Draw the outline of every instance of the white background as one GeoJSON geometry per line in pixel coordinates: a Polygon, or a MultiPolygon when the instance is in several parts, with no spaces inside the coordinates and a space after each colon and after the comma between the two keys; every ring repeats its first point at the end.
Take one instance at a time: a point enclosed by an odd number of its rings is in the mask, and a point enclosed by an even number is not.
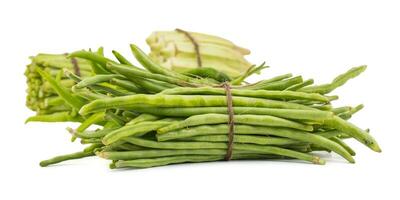
{"type": "Polygon", "coordinates": [[[0,2],[1,109],[0,199],[89,199],[153,199],[157,198],[170,199],[246,199],[250,198],[265,199],[347,199],[354,198],[381,199],[399,199],[398,189],[399,181],[399,103],[400,7],[393,1],[224,1],[106,1],[4,1],[0,2]],[[177,27],[188,30],[220,35],[252,50],[252,54],[247,58],[254,63],[267,62],[272,68],[265,70],[262,76],[267,77],[288,72],[302,75],[306,78],[313,78],[320,83],[328,81],[353,66],[365,64],[369,66],[366,73],[334,92],[342,97],[336,105],[364,103],[366,107],[351,120],[362,128],[370,128],[383,150],[380,155],[355,142],[350,142],[357,152],[356,164],[348,164],[335,155],[324,155],[328,163],[324,166],[285,161],[220,162],[216,163],[178,165],[141,170],[108,170],[108,162],[97,158],[67,162],[53,167],[41,168],[38,164],[40,160],[56,155],[81,150],[79,143],[70,143],[65,127],[75,124],[53,124],[35,123],[24,125],[24,120],[33,113],[24,107],[26,85],[23,73],[29,57],[40,52],[61,53],[86,48],[103,46],[110,52],[113,48],[129,55],[128,43],[136,43],[148,51],[144,40],[153,30],[171,30],[177,27]]]}

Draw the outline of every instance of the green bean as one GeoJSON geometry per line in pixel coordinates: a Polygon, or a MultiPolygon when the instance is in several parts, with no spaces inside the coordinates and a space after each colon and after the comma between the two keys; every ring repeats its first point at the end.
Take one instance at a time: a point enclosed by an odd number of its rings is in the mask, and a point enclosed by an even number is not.
{"type": "Polygon", "coordinates": [[[120,128],[121,126],[121,125],[113,121],[106,121],[106,122],[103,126],[103,128],[108,129],[116,128],[120,128]]]}
{"type": "Polygon", "coordinates": [[[108,121],[112,121],[119,125],[120,126],[126,125],[125,124],[126,122],[124,120],[121,116],[119,116],[112,112],[108,111],[107,111],[105,116],[104,119],[108,121]]]}
{"type": "Polygon", "coordinates": [[[140,114],[140,115],[133,119],[125,125],[132,125],[137,124],[141,122],[150,121],[154,121],[159,119],[163,117],[157,116],[159,115],[144,114],[140,114]]]}
{"type": "MultiPolygon", "coordinates": [[[[80,109],[80,114],[84,115],[88,113],[100,111],[105,109],[114,108],[121,108],[126,109],[138,107],[138,105],[145,106],[168,107],[194,107],[225,106],[227,105],[227,101],[225,96],[219,96],[207,95],[203,96],[195,95],[153,95],[135,94],[137,95],[132,95],[120,97],[116,97],[108,99],[101,99],[95,100],[87,104],[80,109]]],[[[306,106],[298,104],[273,100],[262,99],[245,97],[237,97],[233,96],[232,99],[234,106],[257,107],[280,108],[292,109],[313,110],[313,108],[306,106]]]]}
{"type": "MultiPolygon", "coordinates": [[[[147,158],[154,158],[170,156],[185,155],[225,155],[227,150],[217,149],[190,149],[170,150],[166,150],[145,150],[123,151],[105,151],[97,152],[96,155],[102,158],[112,160],[129,160],[147,158]]],[[[240,155],[246,154],[248,155],[255,154],[250,151],[238,150],[234,150],[234,155],[240,155]]]]}
{"type": "Polygon", "coordinates": [[[73,109],[69,106],[65,104],[64,105],[52,106],[45,108],[47,109],[42,110],[38,110],[37,113],[38,115],[42,115],[51,114],[58,112],[67,112],[72,110],[73,109]]]}
{"type": "Polygon", "coordinates": [[[69,121],[74,122],[79,122],[83,120],[82,117],[78,116],[75,116],[71,115],[70,111],[65,111],[67,112],[58,112],[50,114],[32,116],[26,119],[25,123],[32,122],[65,122],[69,121]]]}
{"type": "Polygon", "coordinates": [[[74,109],[79,110],[85,103],[85,101],[84,100],[73,95],[69,92],[62,86],[58,83],[60,82],[54,79],[47,73],[38,68],[37,67],[37,72],[41,75],[43,79],[47,80],[51,85],[52,87],[63,100],[74,109]]]}
{"type": "Polygon", "coordinates": [[[118,52],[114,50],[112,50],[113,55],[115,56],[118,61],[122,64],[133,66],[133,64],[128,61],[123,55],[118,52]]]}
{"type": "Polygon", "coordinates": [[[152,131],[154,131],[160,128],[161,127],[168,125],[175,121],[174,119],[162,119],[162,120],[147,122],[143,122],[132,125],[125,126],[109,133],[102,139],[103,144],[107,145],[115,142],[121,139],[129,136],[142,135],[152,131]]]}
{"type": "MultiPolygon", "coordinates": [[[[227,149],[227,143],[219,143],[197,142],[157,142],[149,140],[145,140],[140,138],[129,137],[124,139],[127,142],[141,146],[152,148],[167,149],[227,149]]],[[[317,163],[320,164],[325,161],[322,161],[317,157],[303,153],[298,152],[291,150],[286,149],[277,147],[249,144],[235,144],[233,147],[234,150],[238,150],[251,151],[257,153],[275,154],[280,155],[286,156],[317,163]]],[[[337,145],[336,143],[332,142],[332,143],[337,145]]],[[[340,145],[337,146],[341,147],[340,145]]]]}
{"type": "Polygon", "coordinates": [[[307,92],[324,94],[329,93],[335,89],[343,85],[349,80],[356,77],[363,72],[364,72],[367,66],[365,65],[361,65],[363,66],[355,67],[353,68],[348,71],[347,72],[336,77],[331,83],[327,84],[319,85],[315,86],[311,86],[300,89],[299,91],[307,92]]]}
{"type": "Polygon", "coordinates": [[[217,69],[206,67],[200,67],[202,68],[197,68],[191,69],[185,72],[184,74],[188,76],[193,76],[203,78],[211,78],[219,82],[231,81],[229,80],[231,80],[229,76],[222,72],[215,70],[217,69]]]}
{"type": "Polygon", "coordinates": [[[68,55],[68,57],[81,58],[86,59],[90,61],[92,61],[99,64],[103,67],[103,70],[106,69],[105,67],[108,62],[112,62],[115,63],[115,62],[107,58],[106,58],[100,54],[95,53],[81,50],[82,51],[76,51],[68,55]]]}
{"type": "MultiPolygon", "coordinates": [[[[89,60],[91,64],[91,68],[95,75],[96,74],[107,74],[111,73],[109,71],[105,69],[105,66],[98,63],[95,60],[91,59],[91,55],[90,55],[84,59],[86,59],[89,60]]],[[[104,49],[103,47],[99,47],[97,51],[93,53],[95,56],[99,56],[104,57],[104,49]]],[[[89,48],[89,52],[92,53],[90,49],[89,48]]]]}
{"type": "MultiPolygon", "coordinates": [[[[95,53],[98,55],[103,56],[104,56],[104,47],[100,46],[95,53]]],[[[91,51],[91,49],[88,50],[91,51]]]]}
{"type": "Polygon", "coordinates": [[[263,85],[248,86],[243,86],[243,89],[256,90],[284,90],[289,87],[303,82],[303,80],[301,76],[298,76],[284,80],[274,82],[266,83],[261,84],[263,85]]]}
{"type": "MultiPolygon", "coordinates": [[[[246,143],[264,145],[284,145],[299,144],[300,142],[296,140],[284,138],[272,137],[263,136],[249,135],[235,135],[234,140],[235,143],[246,143]]],[[[228,137],[225,133],[224,135],[203,135],[184,138],[180,139],[182,141],[187,141],[208,142],[228,142],[228,137]]]]}
{"type": "Polygon", "coordinates": [[[136,112],[128,111],[123,111],[122,114],[122,116],[126,118],[126,119],[130,119],[127,121],[130,121],[139,116],[140,114],[136,112]]]}
{"type": "Polygon", "coordinates": [[[185,81],[167,76],[159,74],[155,74],[142,70],[137,69],[127,65],[118,64],[114,63],[107,63],[107,68],[120,74],[133,81],[138,78],[143,78],[152,79],[169,83],[182,86],[193,86],[196,84],[189,83],[185,81]]]}
{"type": "MultiPolygon", "coordinates": [[[[324,137],[314,134],[303,131],[285,128],[281,128],[261,126],[235,125],[235,134],[246,134],[267,135],[271,135],[276,136],[283,137],[309,143],[316,144],[320,146],[331,150],[337,153],[343,157],[351,163],[354,163],[354,160],[351,156],[343,147],[332,141],[324,137]]],[[[207,135],[214,134],[219,135],[228,133],[228,125],[224,124],[218,125],[203,125],[195,127],[185,129],[181,129],[177,131],[173,131],[163,134],[157,134],[157,141],[164,141],[174,139],[189,137],[200,135],[207,135]]]]}
{"type": "Polygon", "coordinates": [[[93,114],[82,122],[78,128],[77,127],[76,132],[82,132],[84,131],[92,125],[102,121],[104,120],[105,114],[104,112],[98,112],[100,113],[95,113],[93,114]]]}
{"type": "Polygon", "coordinates": [[[350,108],[350,110],[346,112],[338,114],[339,117],[345,120],[347,120],[351,118],[352,116],[353,115],[362,109],[363,109],[364,105],[363,107],[363,104],[360,104],[353,108],[350,108]]]}
{"type": "MultiPolygon", "coordinates": [[[[187,155],[224,155],[226,154],[226,150],[220,149],[185,149],[173,150],[163,149],[161,150],[145,150],[125,151],[121,152],[115,151],[105,151],[99,152],[96,154],[100,157],[111,160],[129,160],[145,158],[155,158],[168,156],[187,155]]],[[[248,151],[244,151],[238,150],[233,153],[238,154],[245,153],[249,153],[248,151]]]]}
{"type": "Polygon", "coordinates": [[[60,105],[65,104],[65,102],[61,97],[57,96],[53,97],[50,97],[45,99],[44,102],[45,106],[44,104],[45,107],[52,106],[56,106],[60,105]]]}
{"type": "Polygon", "coordinates": [[[303,80],[301,76],[295,76],[297,77],[290,78],[286,80],[282,80],[277,82],[274,82],[264,86],[262,89],[269,90],[284,90],[292,86],[303,82],[303,80]]]}
{"type": "Polygon", "coordinates": [[[119,149],[120,148],[124,151],[133,151],[144,150],[148,150],[148,148],[139,146],[129,143],[125,143],[127,142],[119,144],[118,145],[119,149]]]}
{"type": "MultiPolygon", "coordinates": [[[[46,80],[46,81],[43,82],[43,84],[40,89],[41,89],[42,92],[51,93],[57,94],[56,90],[55,90],[50,82],[46,80]]],[[[59,81],[59,85],[64,87],[65,88],[70,88],[76,83],[72,80],[68,79],[62,79],[59,81]]]]}
{"type": "Polygon", "coordinates": [[[162,67],[157,64],[138,47],[136,45],[132,44],[130,46],[131,50],[135,57],[140,63],[144,67],[148,70],[153,73],[160,74],[185,80],[186,79],[189,77],[182,75],[178,75],[178,73],[174,72],[162,67]]]}
{"type": "MultiPolygon", "coordinates": [[[[236,115],[250,114],[257,115],[269,115],[289,119],[303,120],[322,121],[329,118],[333,117],[333,113],[331,112],[316,110],[307,110],[285,109],[268,108],[250,107],[233,107],[233,110],[236,115]]],[[[138,112],[144,113],[148,113],[154,115],[166,116],[175,117],[188,117],[194,115],[206,114],[210,113],[228,114],[227,107],[193,107],[175,108],[147,107],[136,107],[132,109],[138,112]]]]}
{"type": "MultiPolygon", "coordinates": [[[[313,127],[292,121],[276,117],[265,115],[238,115],[234,117],[234,124],[242,124],[255,125],[277,127],[286,127],[291,128],[308,131],[312,131],[313,127]]],[[[162,134],[171,131],[193,126],[203,125],[210,124],[220,124],[229,122],[229,115],[225,114],[204,114],[202,115],[195,115],[188,118],[183,121],[176,122],[164,127],[157,130],[157,133],[162,134]]]]}
{"type": "MultiPolygon", "coordinates": [[[[144,67],[151,72],[152,72],[156,74],[161,74],[166,76],[175,78],[185,82],[192,83],[200,84],[204,84],[208,83],[207,79],[198,79],[192,78],[187,76],[162,67],[156,63],[146,54],[135,45],[131,43],[131,46],[130,44],[131,50],[138,62],[142,64],[143,68],[144,67]]],[[[215,82],[210,82],[213,83],[217,83],[215,82]]]]}
{"type": "Polygon", "coordinates": [[[285,90],[292,91],[296,91],[302,88],[313,84],[314,82],[314,80],[313,79],[309,79],[305,81],[304,82],[293,85],[285,89],[285,90]]]}
{"type": "Polygon", "coordinates": [[[101,139],[97,138],[90,138],[88,139],[82,139],[80,140],[81,144],[102,144],[101,139]]]}
{"type": "Polygon", "coordinates": [[[354,150],[343,141],[337,137],[332,137],[331,140],[337,143],[343,147],[345,149],[353,156],[357,155],[356,154],[354,150]]]}
{"type": "Polygon", "coordinates": [[[234,88],[238,87],[239,88],[254,89],[258,89],[262,87],[262,86],[273,82],[277,82],[288,78],[292,77],[292,74],[288,73],[290,74],[285,74],[281,75],[268,79],[264,80],[251,84],[240,86],[234,86],[234,88]]]}
{"type": "Polygon", "coordinates": [[[46,166],[62,162],[68,160],[77,159],[92,156],[95,154],[92,152],[88,152],[82,151],[84,152],[77,152],[75,153],[58,156],[50,159],[41,161],[40,164],[41,167],[46,167],[46,166]]]}
{"type": "Polygon", "coordinates": [[[105,145],[99,144],[92,144],[88,146],[89,147],[84,148],[83,152],[94,152],[103,147],[105,145]]]}
{"type": "Polygon", "coordinates": [[[116,168],[132,167],[137,168],[147,168],[151,167],[162,166],[170,164],[182,163],[189,162],[204,162],[215,161],[223,159],[221,156],[173,156],[169,157],[154,158],[148,159],[142,159],[123,161],[120,160],[111,165],[110,166],[111,169],[116,168]]]}
{"type": "Polygon", "coordinates": [[[100,83],[109,81],[114,78],[123,78],[122,76],[114,74],[100,74],[102,75],[97,75],[83,79],[78,83],[73,87],[75,87],[78,89],[79,89],[93,85],[100,83]]]}
{"type": "Polygon", "coordinates": [[[72,135],[71,141],[73,142],[77,138],[76,133],[77,132],[82,132],[84,131],[92,125],[100,122],[103,121],[104,117],[105,117],[105,113],[103,112],[98,112],[100,113],[95,113],[93,114],[82,122],[76,130],[66,128],[69,130],[72,135]]]}
{"type": "Polygon", "coordinates": [[[344,106],[342,107],[334,108],[333,107],[332,112],[336,115],[343,113],[344,113],[351,110],[351,107],[349,106],[344,106]]]}
{"type": "Polygon", "coordinates": [[[82,88],[84,89],[73,89],[74,94],[90,101],[92,101],[98,99],[110,98],[111,97],[103,94],[97,93],[95,93],[91,91],[86,88],[82,88]]]}
{"type": "Polygon", "coordinates": [[[114,78],[110,80],[110,83],[118,86],[132,92],[137,93],[145,93],[144,89],[141,87],[130,81],[119,79],[114,78]]]}
{"type": "MultiPolygon", "coordinates": [[[[251,97],[271,99],[283,99],[288,100],[299,99],[312,100],[324,102],[328,102],[331,100],[324,96],[317,94],[299,92],[289,91],[277,91],[257,90],[235,89],[231,89],[232,95],[237,96],[251,97]]],[[[175,95],[178,94],[195,94],[216,95],[225,95],[226,91],[222,88],[204,87],[195,88],[187,87],[176,87],[178,88],[169,89],[162,91],[161,94],[175,95]]]]}
{"type": "MultiPolygon", "coordinates": [[[[239,85],[248,77],[256,73],[260,73],[262,69],[269,68],[269,66],[266,66],[264,61],[261,65],[257,66],[254,65],[249,68],[246,72],[239,76],[234,79],[235,80],[230,81],[230,84],[233,85],[239,85]]],[[[273,79],[272,81],[274,81],[273,79]]]]}
{"type": "Polygon", "coordinates": [[[235,144],[234,146],[234,150],[239,150],[252,151],[256,153],[260,153],[278,155],[294,158],[301,160],[307,161],[315,164],[319,164],[321,165],[325,164],[325,161],[316,156],[311,155],[306,153],[298,152],[293,150],[281,148],[279,147],[269,146],[265,146],[249,144],[235,144]]]}
{"type": "MultiPolygon", "coordinates": [[[[118,141],[109,145],[104,146],[101,150],[102,151],[123,151],[126,149],[122,148],[121,144],[122,145],[126,143],[125,141],[118,141]]],[[[135,146],[137,146],[136,144],[135,146]]]]}
{"type": "Polygon", "coordinates": [[[133,82],[150,93],[157,93],[170,88],[177,87],[177,85],[175,85],[164,82],[152,80],[140,78],[139,77],[131,81],[133,82]]]}
{"type": "Polygon", "coordinates": [[[331,111],[332,109],[332,105],[330,104],[325,104],[323,105],[310,105],[309,107],[317,109],[323,111],[331,111]]]}
{"type": "Polygon", "coordinates": [[[102,93],[106,93],[110,94],[114,96],[123,96],[135,94],[134,92],[130,92],[130,91],[124,89],[112,84],[105,82],[104,83],[100,83],[95,85],[93,85],[89,87],[96,91],[102,93]]]}
{"type": "Polygon", "coordinates": [[[104,129],[93,131],[85,131],[81,132],[73,131],[71,132],[73,133],[79,138],[89,139],[92,138],[99,138],[103,137],[107,134],[117,129],[118,128],[112,128],[106,129],[108,128],[102,128],[104,129]]]}
{"type": "Polygon", "coordinates": [[[328,130],[330,131],[314,132],[314,134],[317,134],[324,137],[329,138],[336,137],[344,134],[343,132],[336,130],[328,130]]]}
{"type": "Polygon", "coordinates": [[[354,138],[374,151],[378,152],[382,152],[378,144],[374,138],[367,132],[359,128],[351,123],[344,120],[339,117],[335,116],[331,119],[327,119],[324,124],[328,126],[329,127],[336,129],[345,133],[354,138]]]}

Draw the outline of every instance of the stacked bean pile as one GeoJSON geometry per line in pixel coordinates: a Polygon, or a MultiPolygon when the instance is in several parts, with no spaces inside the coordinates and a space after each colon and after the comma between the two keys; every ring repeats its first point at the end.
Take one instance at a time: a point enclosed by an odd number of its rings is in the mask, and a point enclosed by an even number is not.
{"type": "Polygon", "coordinates": [[[242,84],[245,78],[266,66],[251,67],[248,72],[233,80],[223,83],[211,77],[187,76],[162,67],[154,62],[135,45],[131,45],[132,51],[137,60],[144,68],[136,67],[120,54],[114,51],[118,63],[97,53],[86,51],[73,52],[69,57],[83,59],[91,62],[97,75],[87,78],[79,77],[71,71],[66,71],[65,75],[76,83],[71,89],[64,87],[59,79],[40,69],[35,69],[72,109],[71,116],[79,119],[82,123],[76,129],[68,128],[73,135],[73,140],[80,138],[82,144],[91,144],[80,152],[57,157],[40,162],[41,167],[67,160],[96,155],[112,161],[110,167],[115,168],[129,167],[140,168],[159,166],[176,163],[216,161],[226,159],[227,149],[232,147],[232,155],[229,159],[297,159],[323,165],[324,160],[311,153],[315,151],[334,151],[352,164],[355,153],[343,140],[349,138],[354,138],[374,151],[381,152],[378,144],[368,132],[346,121],[363,106],[333,108],[330,103],[339,97],[326,95],[350,79],[355,77],[365,70],[365,66],[356,67],[337,77],[330,84],[314,85],[312,80],[303,80],[301,76],[283,75],[250,84],[242,84]],[[97,125],[101,128],[94,130],[87,129],[92,125],[97,125]]]}
{"type": "MultiPolygon", "coordinates": [[[[60,98],[48,82],[41,77],[36,70],[38,68],[46,72],[54,77],[65,69],[72,71],[83,78],[91,76],[91,66],[89,62],[83,59],[78,58],[74,59],[67,58],[67,54],[38,54],[37,56],[31,57],[31,63],[26,67],[25,75],[27,78],[27,84],[28,86],[26,103],[27,107],[36,112],[37,115],[50,114],[58,113],[59,117],[66,116],[66,112],[71,111],[71,108],[65,104],[64,100],[60,98]],[[78,69],[73,65],[78,65],[80,69],[78,69]]],[[[60,82],[63,87],[70,88],[74,85],[74,81],[63,75],[62,76],[60,82]]],[[[34,117],[27,120],[38,120],[41,118],[34,117]]]]}
{"type": "Polygon", "coordinates": [[[252,64],[243,57],[250,54],[250,50],[236,45],[230,41],[220,37],[202,33],[188,32],[177,28],[175,31],[157,31],[152,33],[146,40],[151,50],[150,57],[163,67],[179,72],[186,72],[189,70],[197,69],[199,67],[207,67],[217,69],[217,70],[226,74],[231,77],[235,77],[239,75],[250,68],[252,64]]]}

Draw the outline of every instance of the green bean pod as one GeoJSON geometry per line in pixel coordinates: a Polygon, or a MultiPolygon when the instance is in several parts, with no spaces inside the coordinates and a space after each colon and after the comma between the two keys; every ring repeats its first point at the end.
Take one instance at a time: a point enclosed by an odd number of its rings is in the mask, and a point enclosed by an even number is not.
{"type": "MultiPolygon", "coordinates": [[[[313,126],[306,125],[296,122],[280,118],[266,115],[238,115],[234,117],[234,124],[242,124],[255,125],[277,127],[285,127],[302,130],[309,131],[313,130],[313,126]]],[[[170,125],[163,127],[157,130],[157,133],[162,134],[171,131],[189,127],[194,126],[210,124],[220,124],[225,123],[225,124],[229,122],[229,115],[225,114],[205,114],[201,115],[195,115],[188,118],[182,121],[175,122],[170,125]]]]}

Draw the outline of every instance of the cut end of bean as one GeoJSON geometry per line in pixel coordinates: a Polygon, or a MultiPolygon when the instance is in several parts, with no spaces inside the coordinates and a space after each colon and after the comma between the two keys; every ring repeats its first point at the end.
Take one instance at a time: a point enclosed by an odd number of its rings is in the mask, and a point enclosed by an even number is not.
{"type": "Polygon", "coordinates": [[[325,163],[327,162],[319,157],[315,156],[312,162],[315,164],[323,165],[327,164],[325,163]]]}
{"type": "Polygon", "coordinates": [[[113,162],[109,164],[109,168],[112,169],[116,169],[117,167],[115,162],[113,162]]]}
{"type": "Polygon", "coordinates": [[[106,159],[107,159],[107,153],[102,151],[98,151],[94,153],[96,154],[96,156],[106,159]]]}

